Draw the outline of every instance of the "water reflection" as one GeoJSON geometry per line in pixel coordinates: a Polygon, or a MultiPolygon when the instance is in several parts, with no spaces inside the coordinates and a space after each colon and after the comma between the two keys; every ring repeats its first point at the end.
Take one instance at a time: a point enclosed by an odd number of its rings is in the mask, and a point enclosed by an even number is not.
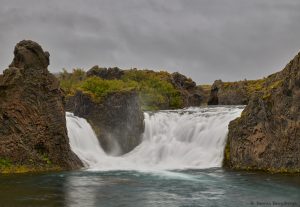
{"type": "Polygon", "coordinates": [[[140,206],[144,207],[157,206],[214,206],[218,207],[253,206],[250,202],[293,202],[300,207],[300,186],[300,177],[296,175],[283,176],[258,173],[236,172],[225,171],[217,168],[204,170],[162,171],[143,172],[131,171],[121,171],[91,172],[85,171],[31,175],[10,175],[6,176],[0,175],[0,206],[114,206],[140,206]]]}
{"type": "Polygon", "coordinates": [[[121,172],[109,173],[99,173],[87,172],[85,173],[68,176],[65,185],[67,206],[124,206],[122,205],[128,206],[132,201],[137,206],[141,206],[144,202],[145,197],[142,190],[139,189],[144,184],[136,180],[129,179],[123,176],[121,172]]]}

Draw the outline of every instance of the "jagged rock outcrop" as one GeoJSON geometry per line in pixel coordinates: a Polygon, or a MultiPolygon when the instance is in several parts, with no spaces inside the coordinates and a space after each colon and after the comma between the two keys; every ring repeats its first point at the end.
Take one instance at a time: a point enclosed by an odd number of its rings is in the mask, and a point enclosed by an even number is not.
{"type": "Polygon", "coordinates": [[[18,43],[15,48],[13,61],[0,77],[0,159],[7,165],[0,167],[0,171],[11,170],[30,171],[60,169],[75,169],[81,167],[82,163],[78,158],[70,149],[66,126],[65,112],[63,102],[63,95],[60,89],[58,80],[54,76],[48,72],[47,67],[49,64],[49,53],[42,50],[41,46],[34,42],[25,40],[18,43]]]}
{"type": "Polygon", "coordinates": [[[181,89],[188,90],[192,88],[196,87],[196,84],[192,79],[188,78],[185,76],[177,72],[171,74],[172,79],[171,80],[174,86],[176,86],[176,88],[181,89]]]}
{"type": "Polygon", "coordinates": [[[89,70],[87,72],[87,77],[93,76],[97,76],[103,79],[109,80],[116,79],[122,79],[120,78],[124,75],[124,71],[118,68],[119,67],[107,68],[102,68],[97,65],[95,66],[94,66],[89,70]]]}
{"type": "Polygon", "coordinates": [[[276,172],[300,172],[300,53],[280,72],[269,76],[265,82],[264,88],[258,92],[253,94],[248,104],[244,110],[241,117],[231,122],[229,126],[228,142],[226,147],[224,164],[232,168],[241,169],[251,169],[264,170],[276,172]]]}
{"type": "Polygon", "coordinates": [[[138,145],[141,141],[144,128],[144,117],[139,100],[138,93],[134,91],[126,91],[109,94],[99,102],[94,100],[91,96],[80,91],[77,91],[75,95],[67,99],[67,110],[72,112],[77,116],[82,117],[88,120],[96,134],[100,142],[103,149],[109,154],[114,155],[118,155],[126,153],[130,151],[138,145]]]}
{"type": "Polygon", "coordinates": [[[195,82],[190,78],[188,78],[185,76],[177,72],[171,74],[170,82],[174,85],[174,87],[179,90],[183,99],[184,104],[184,107],[197,106],[199,106],[206,102],[207,98],[207,94],[205,93],[203,88],[201,86],[197,86],[195,82]]]}

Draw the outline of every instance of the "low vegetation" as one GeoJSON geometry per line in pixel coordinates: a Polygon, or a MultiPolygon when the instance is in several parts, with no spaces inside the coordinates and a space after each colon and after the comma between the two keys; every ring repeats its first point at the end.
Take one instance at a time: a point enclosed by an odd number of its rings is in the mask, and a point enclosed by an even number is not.
{"type": "Polygon", "coordinates": [[[234,82],[223,82],[223,89],[226,90],[244,90],[246,93],[248,97],[249,97],[255,93],[258,92],[262,93],[263,99],[267,99],[271,95],[272,91],[276,89],[282,85],[282,80],[273,80],[274,77],[271,76],[266,78],[255,80],[246,80],[234,82]]]}
{"type": "Polygon", "coordinates": [[[10,173],[18,173],[37,172],[57,171],[60,171],[61,169],[59,166],[53,165],[49,159],[46,155],[42,155],[42,160],[46,163],[38,166],[34,164],[34,161],[30,160],[30,164],[25,165],[21,164],[17,164],[13,163],[10,159],[6,158],[0,158],[0,173],[5,173],[3,174],[10,173]]]}
{"type": "Polygon", "coordinates": [[[119,79],[107,80],[94,76],[87,77],[85,71],[81,69],[74,69],[72,73],[68,73],[65,69],[57,76],[59,77],[62,89],[70,96],[74,95],[77,90],[90,94],[96,101],[100,101],[109,94],[127,91],[138,91],[140,98],[143,110],[156,110],[166,108],[179,108],[183,107],[183,102],[180,91],[174,87],[171,81],[171,75],[167,72],[162,71],[160,72],[156,72],[148,70],[138,70],[134,69],[125,71],[124,75],[119,79]]]}
{"type": "Polygon", "coordinates": [[[239,88],[245,90],[249,96],[255,92],[261,91],[263,89],[265,81],[265,79],[259,79],[257,80],[247,80],[232,82],[223,82],[223,86],[225,90],[230,89],[235,90],[239,88]]]}

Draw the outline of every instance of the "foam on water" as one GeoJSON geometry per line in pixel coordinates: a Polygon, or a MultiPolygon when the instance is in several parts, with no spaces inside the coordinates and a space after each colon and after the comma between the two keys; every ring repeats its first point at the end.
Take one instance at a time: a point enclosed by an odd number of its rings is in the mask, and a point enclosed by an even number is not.
{"type": "Polygon", "coordinates": [[[240,115],[244,107],[236,106],[229,107],[219,107],[191,108],[180,110],[175,110],[161,111],[153,113],[145,113],[145,130],[142,143],[132,151],[120,157],[107,156],[100,146],[97,138],[89,124],[85,119],[79,118],[70,113],[67,113],[67,125],[71,148],[84,163],[88,170],[98,171],[115,170],[130,170],[149,171],[179,169],[200,169],[216,167],[220,167],[222,163],[224,148],[225,145],[229,122],[240,115]]]}

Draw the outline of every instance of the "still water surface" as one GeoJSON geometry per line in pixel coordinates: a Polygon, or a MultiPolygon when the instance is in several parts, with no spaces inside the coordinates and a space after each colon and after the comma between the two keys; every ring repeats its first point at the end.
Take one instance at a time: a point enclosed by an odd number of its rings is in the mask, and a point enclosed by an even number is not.
{"type": "Polygon", "coordinates": [[[218,206],[222,207],[255,206],[300,206],[300,177],[296,175],[275,175],[260,173],[256,173],[225,171],[224,169],[216,168],[202,170],[164,171],[150,171],[146,172],[130,171],[108,171],[100,172],[82,171],[58,173],[18,175],[0,175],[0,206],[118,206],[122,207],[133,206],[141,207],[156,206],[218,206]]]}

